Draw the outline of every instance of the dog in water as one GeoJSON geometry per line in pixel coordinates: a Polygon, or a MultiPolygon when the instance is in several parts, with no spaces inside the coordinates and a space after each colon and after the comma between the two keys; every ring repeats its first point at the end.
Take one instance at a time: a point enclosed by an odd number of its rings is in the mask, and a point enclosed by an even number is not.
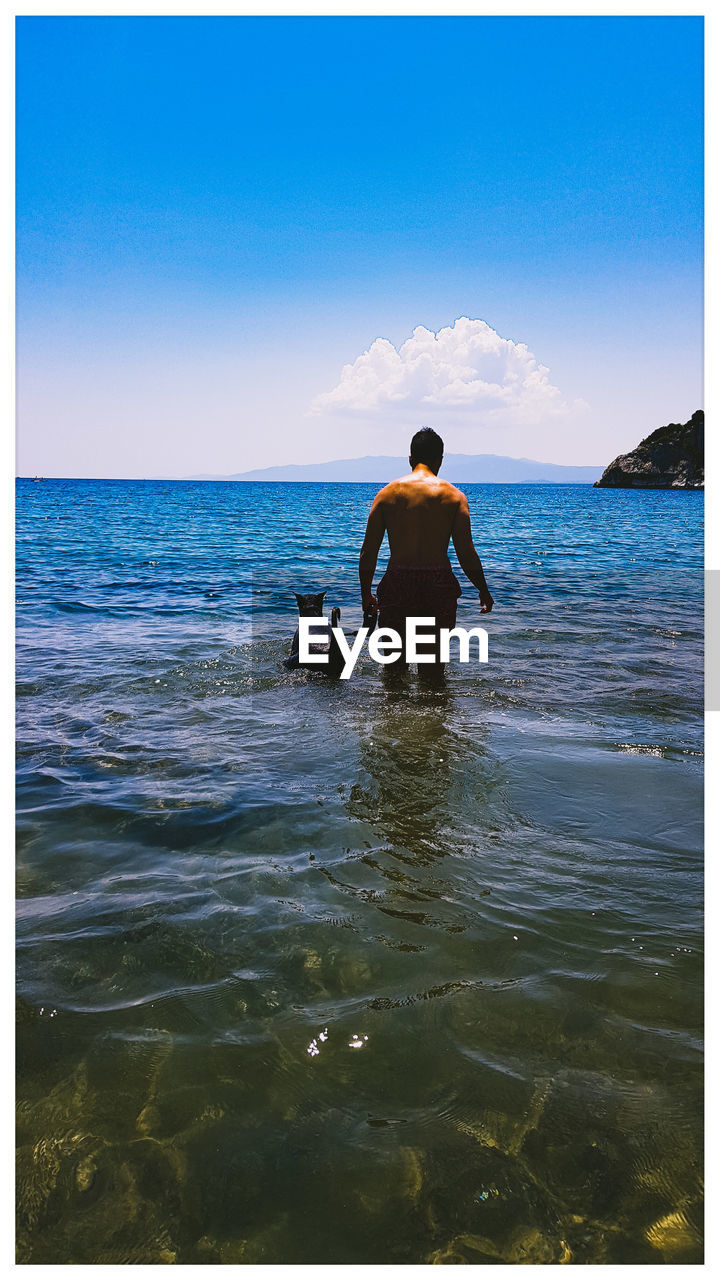
{"type": "MultiPolygon", "coordinates": [[[[283,665],[290,671],[301,667],[338,678],[345,665],[345,659],[332,629],[340,626],[341,610],[335,606],[331,612],[330,622],[326,626],[326,636],[318,629],[318,638],[312,640],[309,646],[310,653],[328,654],[328,662],[321,664],[301,664],[299,657],[299,627],[295,632],[291,645],[290,657],[285,660],[283,665]]],[[[295,593],[299,617],[323,617],[323,602],[327,592],[304,594],[295,593]]],[[[377,615],[366,612],[362,623],[369,628],[369,634],[374,629],[377,615]]],[[[354,631],[351,636],[358,634],[354,631]]]]}

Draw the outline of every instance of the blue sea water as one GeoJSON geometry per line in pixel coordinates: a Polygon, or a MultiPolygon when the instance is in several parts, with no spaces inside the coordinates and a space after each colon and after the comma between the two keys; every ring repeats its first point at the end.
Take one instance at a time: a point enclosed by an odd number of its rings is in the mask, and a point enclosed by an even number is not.
{"type": "Polygon", "coordinates": [[[18,1260],[33,1263],[649,1263],[701,1261],[702,495],[696,492],[631,492],[579,486],[467,485],[475,538],[497,606],[486,618],[462,573],[458,623],[488,626],[489,664],[450,665],[445,689],[426,689],[414,674],[388,683],[365,653],[349,683],[282,668],[296,619],[292,592],[324,590],[348,629],[360,625],[356,561],[374,486],[51,480],[17,484],[18,822],[18,1260]]]}

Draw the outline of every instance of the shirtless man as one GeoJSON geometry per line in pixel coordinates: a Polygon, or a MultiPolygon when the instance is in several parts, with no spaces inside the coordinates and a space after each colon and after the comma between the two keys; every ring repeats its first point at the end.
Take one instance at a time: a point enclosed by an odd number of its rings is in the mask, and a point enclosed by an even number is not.
{"type": "Polygon", "coordinates": [[[447,552],[451,535],[461,568],[479,592],[482,613],[489,612],[494,606],[480,560],[473,544],[467,497],[453,485],[438,478],[444,450],[443,441],[433,429],[423,428],[413,436],[409,458],[411,473],[391,482],[376,495],[369,516],[359,563],[360,586],[364,613],[379,611],[378,626],[392,628],[405,637],[405,619],[410,616],[433,616],[437,627],[455,627],[457,600],[461,593],[460,585],[452,572],[447,552]],[[391,559],[374,596],[372,585],[379,549],[387,530],[391,559]]]}

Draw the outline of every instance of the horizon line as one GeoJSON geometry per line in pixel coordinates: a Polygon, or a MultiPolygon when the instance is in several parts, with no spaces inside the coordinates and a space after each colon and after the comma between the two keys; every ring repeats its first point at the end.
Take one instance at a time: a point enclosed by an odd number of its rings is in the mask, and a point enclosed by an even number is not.
{"type": "MultiPolygon", "coordinates": [[[[16,473],[15,478],[42,481],[47,479],[108,480],[163,480],[183,482],[204,480],[218,482],[233,480],[235,475],[245,475],[284,468],[320,467],[348,463],[375,461],[403,461],[406,455],[392,454],[366,454],[355,456],[300,463],[277,462],[260,467],[251,467],[247,471],[222,475],[207,473],[193,475],[95,476],[23,475],[16,473]]],[[[563,463],[544,461],[523,456],[519,457],[494,453],[471,454],[467,453],[446,453],[442,456],[444,461],[450,458],[475,460],[484,458],[566,469],[605,469],[608,463],[563,463]]],[[[336,483],[374,483],[374,481],[341,481],[336,483]]],[[[498,483],[533,483],[532,481],[524,482],[504,481],[498,483]]]]}
{"type": "MultiPolygon", "coordinates": [[[[258,480],[237,479],[232,476],[69,476],[43,476],[15,475],[14,480],[42,483],[50,481],[75,481],[104,483],[109,482],[127,482],[208,483],[229,483],[240,484],[265,483],[288,484],[298,483],[319,484],[361,484],[365,485],[382,484],[383,480],[342,480],[338,479],[309,481],[275,480],[266,481],[258,480]]],[[[586,483],[582,481],[505,480],[501,481],[469,481],[459,480],[451,482],[458,485],[467,484],[561,484],[586,483]]]]}

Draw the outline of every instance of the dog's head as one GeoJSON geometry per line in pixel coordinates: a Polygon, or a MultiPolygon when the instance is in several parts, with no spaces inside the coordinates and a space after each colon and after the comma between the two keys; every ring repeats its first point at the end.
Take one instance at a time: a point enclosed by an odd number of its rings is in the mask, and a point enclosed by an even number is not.
{"type": "Polygon", "coordinates": [[[302,595],[294,592],[297,603],[299,616],[322,616],[323,608],[323,601],[327,592],[308,594],[302,595]]]}

